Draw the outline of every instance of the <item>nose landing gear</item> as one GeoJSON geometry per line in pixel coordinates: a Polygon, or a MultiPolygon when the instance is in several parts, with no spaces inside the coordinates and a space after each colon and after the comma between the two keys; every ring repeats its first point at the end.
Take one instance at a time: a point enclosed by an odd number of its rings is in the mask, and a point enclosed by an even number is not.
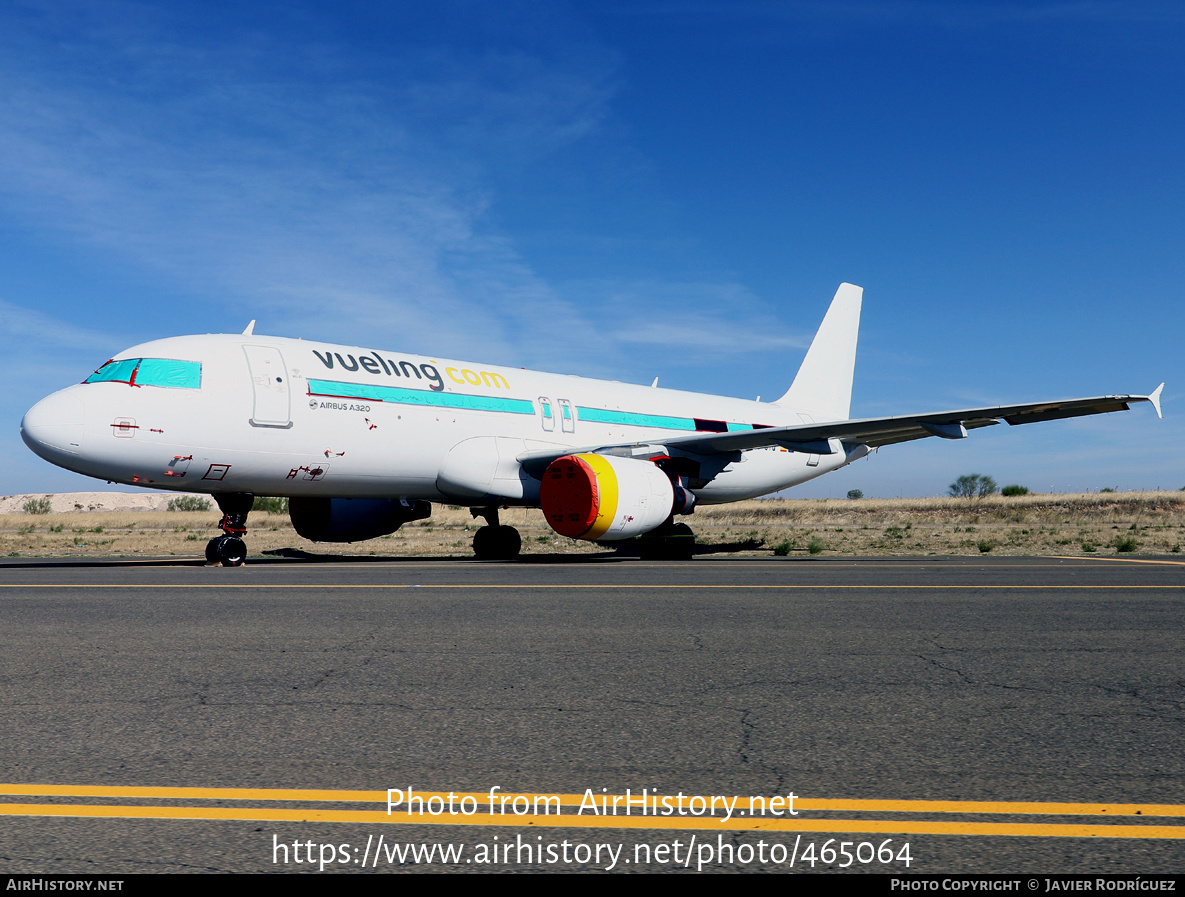
{"type": "Polygon", "coordinates": [[[216,494],[214,497],[224,515],[217,526],[224,531],[224,535],[214,538],[207,544],[205,553],[207,562],[229,567],[236,567],[243,564],[246,554],[246,545],[241,537],[246,531],[246,521],[254,500],[254,495],[249,493],[216,494]]]}
{"type": "Polygon", "coordinates": [[[517,530],[511,526],[499,525],[498,508],[471,508],[472,517],[483,517],[488,525],[478,529],[473,540],[474,555],[479,559],[498,560],[511,560],[518,557],[521,547],[521,538],[517,530]]]}

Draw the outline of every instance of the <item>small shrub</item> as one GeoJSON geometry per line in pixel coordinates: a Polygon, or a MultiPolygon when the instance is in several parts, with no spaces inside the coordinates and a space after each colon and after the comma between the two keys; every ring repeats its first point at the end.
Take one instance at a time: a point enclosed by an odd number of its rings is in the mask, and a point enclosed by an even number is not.
{"type": "Polygon", "coordinates": [[[858,500],[864,497],[862,490],[858,489],[852,489],[847,492],[847,498],[851,500],[858,500]]]}
{"type": "Polygon", "coordinates": [[[777,556],[788,556],[794,547],[793,543],[788,540],[784,540],[773,547],[773,553],[777,556]]]}
{"type": "Polygon", "coordinates": [[[277,497],[255,496],[252,507],[252,511],[263,511],[270,514],[284,514],[288,513],[288,498],[284,497],[277,497]]]}
{"type": "Polygon", "coordinates": [[[982,553],[988,553],[994,548],[994,544],[991,542],[986,540],[982,540],[977,543],[978,550],[982,553]]]}
{"type": "Polygon", "coordinates": [[[1002,495],[1007,497],[1028,495],[1029,489],[1024,486],[1016,484],[1011,484],[1003,487],[1000,491],[1002,495]]]}
{"type": "Polygon", "coordinates": [[[1176,544],[1171,547],[1170,552],[1173,553],[1181,553],[1181,544],[1176,544]]]}
{"type": "Polygon", "coordinates": [[[1084,541],[1081,547],[1083,552],[1088,553],[1092,553],[1097,550],[1096,546],[1092,542],[1084,541]]]}
{"type": "Polygon", "coordinates": [[[1100,489],[1100,493],[1113,493],[1117,491],[1116,489],[1109,487],[1105,487],[1100,489]]]}
{"type": "Polygon", "coordinates": [[[46,497],[33,499],[33,498],[28,499],[23,505],[23,509],[26,513],[34,515],[42,515],[50,513],[52,509],[52,501],[47,495],[46,497]]]}
{"type": "Polygon", "coordinates": [[[808,551],[811,555],[816,555],[820,554],[824,551],[825,547],[824,543],[819,538],[812,538],[807,545],[808,551]]]}
{"type": "Polygon", "coordinates": [[[1132,537],[1117,536],[1114,543],[1114,547],[1118,553],[1126,553],[1136,551],[1139,547],[1139,543],[1132,537]]]}
{"type": "Polygon", "coordinates": [[[171,512],[202,511],[210,510],[211,504],[209,500],[195,496],[185,496],[179,498],[171,499],[168,503],[167,510],[171,512]]]}

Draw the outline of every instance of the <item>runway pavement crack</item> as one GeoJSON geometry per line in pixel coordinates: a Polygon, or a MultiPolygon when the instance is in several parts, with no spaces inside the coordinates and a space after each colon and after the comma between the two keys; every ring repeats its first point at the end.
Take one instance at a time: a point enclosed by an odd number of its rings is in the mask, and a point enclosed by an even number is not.
{"type": "MultiPolygon", "coordinates": [[[[1185,710],[1185,700],[1149,695],[1137,688],[1112,687],[1092,682],[1092,686],[1112,695],[1134,699],[1144,705],[1145,709],[1160,717],[1173,711],[1185,710]]],[[[1181,683],[1176,683],[1174,687],[1181,687],[1181,683]]]]}
{"type": "Polygon", "coordinates": [[[928,657],[924,655],[915,655],[922,661],[930,665],[946,672],[952,673],[959,677],[967,684],[976,685],[980,684],[978,681],[957,668],[946,665],[934,658],[928,657]]]}
{"type": "Polygon", "coordinates": [[[742,764],[748,764],[750,760],[749,753],[752,735],[757,725],[750,720],[751,712],[748,708],[741,712],[740,726],[741,724],[741,735],[740,744],[738,748],[738,754],[742,764]]]}
{"type": "Polygon", "coordinates": [[[966,684],[992,688],[1030,692],[1042,694],[1050,693],[1051,689],[978,680],[958,668],[944,664],[937,659],[923,655],[914,655],[919,659],[930,665],[946,672],[952,673],[960,678],[966,684]]]}

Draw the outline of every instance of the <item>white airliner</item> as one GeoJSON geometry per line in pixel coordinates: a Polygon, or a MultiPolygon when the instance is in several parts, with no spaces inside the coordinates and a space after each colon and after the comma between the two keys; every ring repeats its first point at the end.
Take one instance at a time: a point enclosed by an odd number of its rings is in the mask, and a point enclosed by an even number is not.
{"type": "Polygon", "coordinates": [[[213,496],[222,510],[221,535],[208,543],[207,560],[237,567],[247,552],[242,538],[254,495],[287,496],[296,532],[314,541],[354,542],[392,533],[403,523],[429,516],[432,501],[466,505],[488,522],[475,535],[474,550],[480,558],[512,558],[521,549],[518,531],[498,524],[499,507],[541,507],[548,523],[561,535],[604,543],[641,536],[652,552],[688,556],[692,547],[691,530],[673,520],[700,505],[731,502],[775,492],[845,466],[881,446],[932,436],[953,439],[1003,420],[1013,425],[1129,409],[1131,402],[1150,401],[1160,416],[1160,386],[1149,395],[1119,395],[869,419],[848,419],[863,289],[842,284],[788,392],[772,403],[746,400],[254,334],[254,322],[240,335],[183,336],[147,342],[120,353],[79,384],[52,394],[25,413],[21,437],[34,452],[57,466],[108,481],[213,496]]]}

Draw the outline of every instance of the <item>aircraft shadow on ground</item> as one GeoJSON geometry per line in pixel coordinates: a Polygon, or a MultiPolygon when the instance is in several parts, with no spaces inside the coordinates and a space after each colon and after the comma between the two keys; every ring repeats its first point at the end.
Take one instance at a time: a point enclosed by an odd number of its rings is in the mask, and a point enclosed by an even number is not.
{"type": "MultiPolygon", "coordinates": [[[[260,556],[247,558],[247,565],[276,565],[312,563],[392,564],[438,563],[442,561],[473,561],[470,557],[415,556],[377,556],[311,552],[293,547],[266,551],[260,556]]],[[[0,569],[149,567],[204,567],[208,563],[202,558],[94,558],[62,557],[35,559],[7,559],[0,561],[0,569]]],[[[636,546],[628,545],[617,550],[598,553],[521,555],[514,563],[536,565],[561,564],[605,564],[638,559],[639,554],[636,546]]],[[[764,544],[757,540],[745,540],[740,542],[696,544],[694,556],[761,550],[764,544]]]]}

